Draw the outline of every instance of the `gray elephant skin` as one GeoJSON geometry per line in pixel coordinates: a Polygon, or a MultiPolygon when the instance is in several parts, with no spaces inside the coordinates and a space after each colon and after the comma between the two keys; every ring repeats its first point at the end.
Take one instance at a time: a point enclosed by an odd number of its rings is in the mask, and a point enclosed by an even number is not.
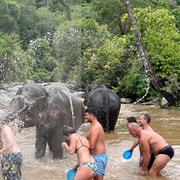
{"type": "Polygon", "coordinates": [[[84,107],[82,99],[78,97],[69,91],[64,85],[57,84],[43,86],[39,84],[35,83],[27,83],[20,88],[11,102],[9,108],[9,113],[6,117],[7,121],[11,121],[15,118],[17,118],[24,123],[24,127],[31,127],[36,126],[35,158],[39,159],[45,156],[46,146],[49,145],[50,152],[52,151],[54,159],[63,159],[63,150],[61,146],[61,143],[64,139],[62,131],[62,125],[68,125],[75,128],[77,130],[81,125],[84,121],[84,107]]]}
{"type": "Polygon", "coordinates": [[[114,131],[115,127],[119,114],[121,106],[121,102],[119,96],[114,93],[111,89],[106,88],[106,86],[102,85],[89,85],[85,88],[84,99],[84,103],[87,107],[92,107],[96,109],[97,117],[98,120],[101,124],[106,132],[114,131]]]}

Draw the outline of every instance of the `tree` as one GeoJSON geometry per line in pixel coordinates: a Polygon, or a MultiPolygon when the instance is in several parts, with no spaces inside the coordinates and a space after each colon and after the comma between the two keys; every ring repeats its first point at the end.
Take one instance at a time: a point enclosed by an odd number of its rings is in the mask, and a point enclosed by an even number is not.
{"type": "Polygon", "coordinates": [[[20,16],[18,22],[19,30],[17,32],[19,35],[22,42],[22,47],[25,51],[28,47],[29,42],[35,40],[38,36],[39,31],[37,26],[39,21],[39,17],[38,17],[35,5],[35,2],[34,4],[29,2],[23,2],[23,4],[20,4],[20,16]]]}
{"type": "Polygon", "coordinates": [[[60,0],[60,3],[66,8],[66,12],[67,16],[66,14],[67,20],[71,20],[71,8],[70,10],[71,6],[71,0],[60,0]]]}
{"type": "Polygon", "coordinates": [[[11,34],[7,35],[2,33],[0,33],[0,83],[2,83],[6,82],[6,83],[14,81],[24,81],[26,78],[26,67],[27,69],[26,58],[25,53],[21,50],[20,45],[17,34],[11,34]]]}
{"type": "Polygon", "coordinates": [[[53,42],[52,41],[54,35],[54,31],[55,32],[60,23],[60,16],[55,14],[55,13],[50,12],[47,7],[42,7],[36,10],[39,21],[36,24],[38,32],[38,37],[44,38],[48,40],[49,42],[53,42]]]}
{"type": "Polygon", "coordinates": [[[174,105],[176,103],[175,98],[172,94],[164,90],[162,86],[158,80],[149,61],[146,54],[142,41],[141,34],[138,28],[136,21],[132,12],[131,6],[130,5],[129,0],[124,0],[124,2],[126,6],[129,17],[134,31],[134,35],[135,35],[139,52],[139,54],[142,60],[145,70],[145,72],[150,79],[150,80],[154,87],[162,96],[166,98],[170,105],[174,105]]]}
{"type": "Polygon", "coordinates": [[[17,23],[19,15],[19,8],[17,3],[13,1],[10,1],[0,0],[0,30],[5,33],[10,33],[8,34],[15,32],[17,29],[17,23]]]}
{"type": "Polygon", "coordinates": [[[56,71],[56,69],[58,66],[58,62],[53,58],[51,49],[49,45],[49,43],[46,39],[38,38],[35,41],[31,42],[29,46],[27,51],[28,57],[28,70],[27,75],[28,79],[32,79],[37,82],[52,82],[56,80],[54,71],[56,71]]]}

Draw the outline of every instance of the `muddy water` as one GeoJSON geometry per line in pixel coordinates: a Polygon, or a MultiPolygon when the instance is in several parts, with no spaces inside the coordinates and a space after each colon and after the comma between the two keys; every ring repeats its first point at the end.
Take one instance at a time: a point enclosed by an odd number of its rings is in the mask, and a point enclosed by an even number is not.
{"type": "MultiPolygon", "coordinates": [[[[135,116],[137,119],[141,113],[150,113],[152,120],[151,125],[153,129],[162,135],[166,139],[168,143],[172,145],[175,150],[175,155],[165,168],[162,170],[161,174],[162,175],[152,179],[165,180],[180,180],[180,112],[172,110],[162,110],[153,106],[148,106],[134,105],[123,105],[122,106],[118,122],[117,123],[115,132],[106,135],[106,141],[107,151],[109,155],[109,159],[107,167],[107,172],[104,180],[150,180],[153,178],[147,177],[138,176],[138,168],[139,154],[138,147],[134,150],[132,159],[127,161],[122,158],[122,154],[124,150],[130,147],[133,142],[133,137],[129,135],[125,125],[125,119],[129,116],[135,116]]],[[[64,152],[64,159],[56,161],[52,160],[52,156],[47,148],[46,156],[41,160],[37,160],[34,158],[35,146],[35,128],[30,128],[24,129],[17,135],[17,141],[19,145],[24,156],[23,166],[22,170],[23,176],[23,180],[53,180],[66,179],[66,173],[68,169],[75,165],[76,161],[76,155],[70,155],[64,152]]],[[[88,123],[81,126],[80,133],[85,135],[89,127],[88,123]]]]}

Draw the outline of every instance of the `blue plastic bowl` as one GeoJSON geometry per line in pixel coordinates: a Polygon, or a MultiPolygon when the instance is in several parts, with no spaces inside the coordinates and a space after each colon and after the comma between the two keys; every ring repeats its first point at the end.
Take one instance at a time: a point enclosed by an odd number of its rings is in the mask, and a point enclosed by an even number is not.
{"type": "Polygon", "coordinates": [[[72,169],[69,169],[67,173],[66,179],[69,180],[74,180],[74,177],[76,173],[76,170],[72,169]]]}
{"type": "Polygon", "coordinates": [[[128,150],[125,150],[123,154],[123,158],[127,160],[129,160],[132,156],[132,151],[128,150]]]}

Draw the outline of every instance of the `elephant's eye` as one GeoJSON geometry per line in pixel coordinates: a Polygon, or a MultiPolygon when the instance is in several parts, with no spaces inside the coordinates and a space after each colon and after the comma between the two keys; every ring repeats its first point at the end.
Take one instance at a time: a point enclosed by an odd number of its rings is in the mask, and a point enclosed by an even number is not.
{"type": "Polygon", "coordinates": [[[27,116],[30,116],[30,111],[28,111],[27,114],[27,116]]]}

